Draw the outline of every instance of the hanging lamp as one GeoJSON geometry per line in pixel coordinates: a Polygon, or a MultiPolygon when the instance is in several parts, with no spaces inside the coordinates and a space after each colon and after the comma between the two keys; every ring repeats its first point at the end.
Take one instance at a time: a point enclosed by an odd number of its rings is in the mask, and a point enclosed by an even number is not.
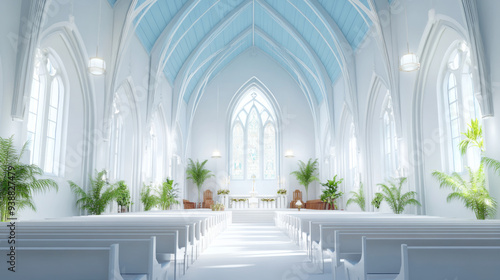
{"type": "Polygon", "coordinates": [[[100,35],[101,17],[101,2],[100,0],[99,7],[99,15],[98,28],[97,43],[96,52],[96,56],[89,59],[88,66],[88,71],[92,74],[98,76],[98,75],[102,75],[105,73],[106,69],[106,65],[105,60],[98,55],[99,39],[100,35]]]}
{"type": "Polygon", "coordinates": [[[406,6],[405,8],[405,18],[406,28],[407,50],[407,54],[405,54],[401,57],[400,62],[400,71],[406,72],[410,72],[414,71],[419,70],[420,66],[419,60],[418,56],[414,53],[410,52],[409,45],[408,32],[407,13],[406,6]]]}

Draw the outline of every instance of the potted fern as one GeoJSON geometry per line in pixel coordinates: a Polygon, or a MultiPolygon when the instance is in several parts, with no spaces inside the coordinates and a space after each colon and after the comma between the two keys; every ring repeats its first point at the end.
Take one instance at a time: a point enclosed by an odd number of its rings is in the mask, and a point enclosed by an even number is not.
{"type": "Polygon", "coordinates": [[[338,180],[337,179],[336,180],[337,176],[336,174],[333,179],[321,184],[322,186],[326,187],[326,188],[323,192],[320,198],[322,202],[325,202],[327,207],[325,208],[330,208],[333,210],[337,208],[336,202],[337,198],[338,198],[343,195],[343,192],[338,191],[339,185],[343,182],[343,178],[338,180]]]}
{"type": "MultiPolygon", "coordinates": [[[[362,211],[365,211],[365,208],[366,204],[364,192],[363,185],[364,184],[360,183],[360,187],[358,191],[359,192],[353,191],[351,191],[350,194],[354,195],[350,198],[348,200],[346,204],[346,207],[350,205],[351,204],[356,204],[360,207],[362,211]]],[[[376,208],[380,207],[380,203],[379,206],[376,208]]]]}
{"type": "Polygon", "coordinates": [[[318,159],[312,160],[312,158],[310,158],[307,163],[307,164],[300,160],[299,161],[299,170],[291,172],[291,175],[295,175],[297,180],[300,184],[304,186],[306,193],[306,204],[308,200],[308,190],[309,184],[313,183],[315,181],[319,181],[318,174],[317,175],[318,165],[318,159]]]}
{"type": "Polygon", "coordinates": [[[43,170],[34,164],[25,164],[20,161],[30,142],[25,143],[19,152],[15,148],[13,142],[13,135],[9,138],[0,138],[0,171],[2,175],[0,178],[0,211],[1,221],[4,222],[11,217],[15,216],[19,210],[25,209],[27,207],[36,212],[36,207],[32,198],[35,193],[43,193],[52,189],[58,190],[58,185],[53,179],[39,179],[38,177],[44,174],[43,170]],[[11,198],[15,198],[15,209],[9,208],[9,202],[12,202],[11,198]]]}
{"type": "Polygon", "coordinates": [[[153,189],[152,185],[145,185],[145,183],[140,193],[141,201],[143,203],[145,212],[150,210],[158,204],[158,197],[153,194],[152,193],[153,189]]]}
{"type": "Polygon", "coordinates": [[[117,196],[116,200],[119,207],[119,211],[120,213],[124,213],[129,211],[129,206],[132,204],[131,199],[130,193],[126,184],[125,181],[121,180],[116,183],[117,187],[116,192],[117,190],[117,196]]]}
{"type": "Polygon", "coordinates": [[[210,178],[214,176],[214,174],[209,170],[204,167],[208,160],[206,160],[201,163],[197,160],[195,163],[192,159],[188,159],[189,161],[188,166],[186,171],[187,177],[187,179],[190,179],[197,186],[198,192],[198,207],[202,206],[201,205],[201,193],[202,187],[205,181],[210,178]]]}
{"type": "Polygon", "coordinates": [[[377,185],[381,187],[381,194],[383,199],[387,202],[389,206],[395,214],[402,214],[407,206],[410,205],[421,206],[420,202],[414,198],[418,194],[413,191],[402,193],[402,188],[403,184],[407,181],[407,177],[399,177],[401,178],[396,178],[385,183],[379,184],[377,185]]]}
{"type": "Polygon", "coordinates": [[[99,215],[103,213],[105,209],[110,203],[118,198],[118,194],[117,189],[106,180],[106,176],[107,174],[106,170],[103,170],[99,172],[96,171],[96,175],[94,179],[90,176],[90,185],[87,192],[72,181],[68,181],[71,189],[75,194],[78,198],[76,204],[80,206],[82,209],[87,210],[89,214],[94,215],[99,215]]]}

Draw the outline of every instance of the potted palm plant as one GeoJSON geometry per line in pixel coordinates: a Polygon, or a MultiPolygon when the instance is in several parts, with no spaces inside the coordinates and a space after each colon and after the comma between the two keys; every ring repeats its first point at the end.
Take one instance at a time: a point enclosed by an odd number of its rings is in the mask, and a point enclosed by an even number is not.
{"type": "Polygon", "coordinates": [[[152,193],[152,185],[144,185],[140,194],[142,204],[143,203],[145,212],[150,210],[158,204],[158,197],[153,194],[152,193]]]}
{"type": "Polygon", "coordinates": [[[89,214],[94,215],[99,215],[103,213],[105,209],[110,203],[118,198],[118,193],[116,188],[107,181],[106,177],[107,173],[106,170],[103,170],[99,172],[96,171],[96,175],[94,179],[90,176],[90,185],[87,192],[72,181],[68,181],[71,189],[76,195],[78,199],[77,200],[76,204],[80,206],[82,209],[87,210],[89,214]]]}
{"type": "MultiPolygon", "coordinates": [[[[360,183],[360,187],[358,191],[359,192],[353,191],[351,191],[350,194],[354,195],[350,198],[348,200],[346,204],[346,207],[350,205],[351,204],[356,204],[360,207],[362,211],[365,211],[366,202],[364,192],[363,185],[364,184],[360,183]]],[[[376,208],[380,207],[380,203],[379,206],[376,208]]]]}
{"type": "Polygon", "coordinates": [[[189,161],[188,166],[186,171],[187,177],[187,179],[190,179],[197,186],[198,192],[198,206],[201,207],[201,193],[202,187],[205,181],[210,178],[214,176],[214,174],[209,170],[204,167],[208,160],[206,160],[201,163],[197,160],[195,163],[192,159],[188,159],[189,161]]]}
{"type": "Polygon", "coordinates": [[[337,208],[336,202],[337,198],[338,198],[343,195],[343,192],[338,191],[339,186],[343,181],[343,179],[336,180],[337,176],[336,174],[333,179],[321,184],[323,186],[327,188],[323,191],[323,193],[320,198],[322,202],[326,203],[327,208],[331,208],[333,210],[337,208]]]}
{"type": "Polygon", "coordinates": [[[174,187],[178,185],[177,184],[176,182],[174,185],[174,180],[172,180],[168,178],[166,178],[166,179],[162,184],[160,188],[157,192],[157,196],[158,206],[163,210],[168,210],[171,206],[175,204],[179,204],[179,201],[177,200],[178,196],[178,190],[174,187]]]}
{"type": "Polygon", "coordinates": [[[131,199],[130,193],[126,184],[125,181],[121,180],[116,183],[117,187],[116,192],[117,190],[117,196],[116,200],[119,207],[119,211],[120,213],[124,213],[129,211],[129,206],[132,204],[131,199]]]}
{"type": "Polygon", "coordinates": [[[402,187],[408,178],[404,177],[400,177],[382,184],[378,184],[381,188],[381,195],[383,199],[387,202],[392,210],[396,214],[402,214],[404,211],[406,206],[410,205],[421,206],[420,202],[414,198],[418,194],[413,191],[402,193],[402,187]]]}
{"type": "Polygon", "coordinates": [[[297,181],[302,185],[304,186],[306,193],[306,202],[307,204],[308,196],[308,190],[309,184],[315,181],[319,181],[318,174],[317,175],[318,163],[318,159],[312,160],[312,158],[310,158],[307,163],[307,164],[300,160],[299,161],[299,170],[291,172],[291,174],[296,176],[297,181]]]}
{"type": "Polygon", "coordinates": [[[58,190],[58,186],[54,180],[48,179],[39,179],[38,177],[44,174],[43,170],[34,164],[25,164],[20,161],[28,146],[29,142],[25,143],[19,152],[15,148],[13,142],[13,135],[9,138],[0,138],[0,171],[2,175],[0,178],[0,214],[2,222],[7,221],[8,218],[16,215],[17,211],[21,210],[27,207],[36,212],[36,207],[32,198],[35,193],[43,193],[51,189],[58,190]],[[9,202],[15,201],[15,207],[9,209],[9,202]]]}

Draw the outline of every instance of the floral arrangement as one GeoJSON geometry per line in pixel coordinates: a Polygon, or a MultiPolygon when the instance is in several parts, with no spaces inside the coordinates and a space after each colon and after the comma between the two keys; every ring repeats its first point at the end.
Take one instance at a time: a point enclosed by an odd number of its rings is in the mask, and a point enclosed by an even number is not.
{"type": "Polygon", "coordinates": [[[287,190],[285,189],[278,189],[277,194],[280,195],[286,195],[287,194],[287,190]]]}
{"type": "Polygon", "coordinates": [[[233,198],[232,200],[231,198],[232,202],[241,202],[246,201],[249,199],[243,198],[238,198],[240,199],[236,198],[233,198]]]}
{"type": "Polygon", "coordinates": [[[220,189],[217,191],[217,195],[228,195],[230,192],[230,190],[228,189],[220,189]]]}
{"type": "Polygon", "coordinates": [[[266,202],[272,202],[276,200],[273,198],[262,198],[261,201],[266,202]]]}
{"type": "Polygon", "coordinates": [[[225,209],[224,204],[220,203],[215,203],[217,204],[213,204],[211,207],[212,211],[224,211],[225,209]]]}

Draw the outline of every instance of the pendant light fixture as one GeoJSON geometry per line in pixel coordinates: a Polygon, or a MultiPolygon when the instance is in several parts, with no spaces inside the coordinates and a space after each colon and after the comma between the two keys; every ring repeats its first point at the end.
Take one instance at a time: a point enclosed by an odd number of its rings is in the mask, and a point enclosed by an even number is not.
{"type": "Polygon", "coordinates": [[[105,73],[106,69],[106,65],[105,60],[98,55],[99,39],[100,35],[101,17],[101,0],[99,2],[99,13],[98,30],[97,39],[96,56],[89,59],[88,66],[88,71],[92,74],[98,76],[96,75],[101,75],[105,73]]]}
{"type": "Polygon", "coordinates": [[[400,71],[409,72],[418,70],[420,67],[420,65],[418,57],[415,53],[410,52],[409,45],[408,32],[407,11],[406,6],[405,8],[405,15],[406,31],[407,47],[407,51],[408,53],[402,56],[400,60],[400,71]]]}
{"type": "MultiPolygon", "coordinates": [[[[216,148],[213,152],[211,157],[214,158],[221,158],[221,154],[219,150],[217,149],[218,143],[218,134],[216,131],[216,148]]],[[[217,107],[216,116],[216,126],[218,125],[218,121],[219,107],[219,87],[217,87],[217,102],[216,109],[217,107]]]]}

